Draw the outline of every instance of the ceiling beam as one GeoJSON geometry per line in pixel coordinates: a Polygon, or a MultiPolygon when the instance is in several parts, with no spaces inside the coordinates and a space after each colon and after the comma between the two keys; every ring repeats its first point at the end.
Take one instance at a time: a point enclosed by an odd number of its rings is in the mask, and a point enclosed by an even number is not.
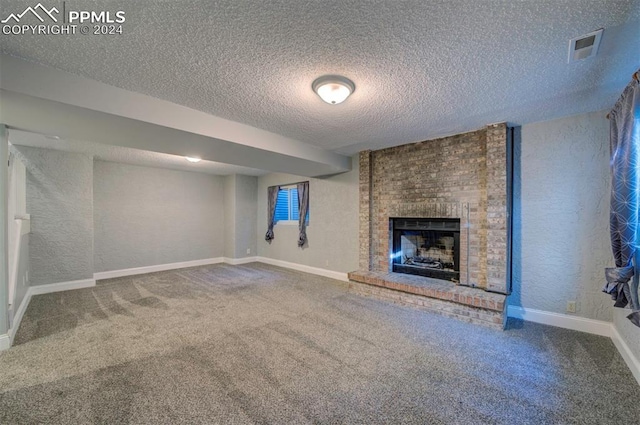
{"type": "Polygon", "coordinates": [[[203,159],[276,172],[281,172],[310,177],[321,176],[345,172],[344,168],[329,164],[252,147],[223,140],[152,124],[141,121],[25,95],[5,90],[0,90],[0,120],[10,128],[57,136],[64,139],[89,141],[104,144],[183,156],[199,156],[203,159]]]}
{"type": "Polygon", "coordinates": [[[270,171],[310,176],[328,175],[351,170],[350,158],[263,130],[152,97],[129,91],[3,54],[0,58],[1,121],[11,127],[78,140],[83,140],[177,155],[200,155],[203,159],[270,171]]]}

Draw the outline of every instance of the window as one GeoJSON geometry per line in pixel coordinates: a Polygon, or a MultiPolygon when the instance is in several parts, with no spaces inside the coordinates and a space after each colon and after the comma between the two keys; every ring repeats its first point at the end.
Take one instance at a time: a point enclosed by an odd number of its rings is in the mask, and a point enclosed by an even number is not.
{"type": "MultiPolygon", "coordinates": [[[[282,186],[279,192],[276,204],[275,219],[278,224],[297,224],[299,212],[298,205],[298,189],[294,186],[282,186]]],[[[309,221],[309,212],[307,212],[306,220],[307,226],[309,221]]]]}

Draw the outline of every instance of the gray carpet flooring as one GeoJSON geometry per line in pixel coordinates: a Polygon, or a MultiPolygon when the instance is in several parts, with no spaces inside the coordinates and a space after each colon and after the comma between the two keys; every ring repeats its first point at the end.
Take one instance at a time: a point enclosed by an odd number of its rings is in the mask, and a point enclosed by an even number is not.
{"type": "Polygon", "coordinates": [[[277,423],[512,424],[640,424],[640,389],[609,338],[513,320],[504,333],[400,306],[347,293],[347,285],[333,280],[261,264],[237,266],[217,265],[100,281],[96,287],[33,297],[12,349],[0,353],[0,424],[62,423],[69,424],[277,423]]]}

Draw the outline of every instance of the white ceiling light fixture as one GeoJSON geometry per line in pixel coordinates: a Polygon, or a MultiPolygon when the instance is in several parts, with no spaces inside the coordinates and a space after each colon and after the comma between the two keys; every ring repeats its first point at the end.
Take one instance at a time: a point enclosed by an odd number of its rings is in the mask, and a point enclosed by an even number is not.
{"type": "Polygon", "coordinates": [[[355,84],[350,80],[345,77],[334,75],[328,75],[317,78],[312,84],[312,88],[324,102],[331,104],[337,104],[341,103],[355,91],[355,84]]]}
{"type": "Polygon", "coordinates": [[[193,163],[196,163],[201,161],[201,158],[196,157],[192,157],[186,156],[186,160],[193,163]]]}

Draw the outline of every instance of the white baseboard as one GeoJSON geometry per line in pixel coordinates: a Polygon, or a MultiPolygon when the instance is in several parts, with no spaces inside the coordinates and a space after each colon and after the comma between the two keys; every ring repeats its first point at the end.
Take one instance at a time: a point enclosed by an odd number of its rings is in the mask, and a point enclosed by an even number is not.
{"type": "Polygon", "coordinates": [[[31,288],[28,288],[26,293],[22,300],[21,304],[16,311],[13,320],[13,325],[11,329],[10,328],[8,333],[10,337],[11,344],[12,344],[23,317],[31,300],[32,294],[31,288]]]}
{"type": "Polygon", "coordinates": [[[250,263],[259,261],[258,257],[253,256],[255,257],[234,258],[224,257],[224,263],[232,265],[238,265],[250,263]]]}
{"type": "Polygon", "coordinates": [[[614,344],[618,350],[637,381],[640,385],[640,360],[636,357],[619,333],[614,324],[611,325],[612,330],[612,334],[611,338],[614,344]]]}
{"type": "Polygon", "coordinates": [[[254,262],[259,262],[264,263],[331,278],[343,281],[348,281],[348,277],[347,273],[338,272],[294,263],[265,257],[253,256],[255,257],[236,258],[222,257],[191,261],[150,266],[110,271],[94,273],[94,280],[100,280],[163,271],[206,265],[224,263],[232,265],[239,265],[254,262]]]}
{"type": "Polygon", "coordinates": [[[10,348],[11,346],[11,338],[9,334],[4,334],[0,335],[0,351],[6,350],[10,348]]]}
{"type": "Polygon", "coordinates": [[[141,267],[110,271],[94,273],[94,279],[98,280],[129,276],[177,269],[223,263],[225,258],[219,257],[217,258],[204,259],[182,262],[172,263],[150,266],[141,267]]]}
{"type": "Polygon", "coordinates": [[[323,269],[299,264],[274,259],[266,257],[256,257],[258,262],[262,262],[263,263],[291,269],[308,273],[322,276],[327,277],[338,280],[344,281],[348,281],[348,274],[346,273],[323,269]]]}
{"type": "Polygon", "coordinates": [[[539,323],[593,334],[610,337],[612,336],[612,323],[563,314],[550,312],[528,308],[513,306],[509,305],[507,309],[509,317],[520,319],[527,321],[539,323]]]}
{"type": "Polygon", "coordinates": [[[224,262],[228,264],[235,265],[245,264],[253,262],[258,262],[277,266],[294,270],[322,276],[343,281],[348,281],[348,274],[320,268],[270,258],[266,257],[256,256],[255,257],[237,258],[224,258],[224,262]]]}
{"type": "Polygon", "coordinates": [[[93,287],[96,285],[95,279],[86,279],[80,280],[66,282],[62,282],[51,284],[32,286],[28,288],[27,296],[31,296],[38,295],[84,288],[93,287]]]}

